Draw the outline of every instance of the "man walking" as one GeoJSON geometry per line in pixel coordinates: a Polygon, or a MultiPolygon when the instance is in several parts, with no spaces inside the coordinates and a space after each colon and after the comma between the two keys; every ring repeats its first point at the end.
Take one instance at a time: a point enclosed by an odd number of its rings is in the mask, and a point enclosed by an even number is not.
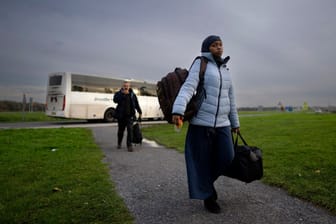
{"type": "Polygon", "coordinates": [[[118,149],[120,149],[124,133],[126,127],[127,131],[127,145],[128,151],[133,152],[132,143],[132,126],[135,119],[135,109],[139,114],[139,118],[141,118],[142,111],[139,105],[137,97],[133,91],[130,87],[130,82],[125,80],[122,87],[114,96],[113,101],[118,104],[116,110],[115,116],[118,120],[118,149]]]}

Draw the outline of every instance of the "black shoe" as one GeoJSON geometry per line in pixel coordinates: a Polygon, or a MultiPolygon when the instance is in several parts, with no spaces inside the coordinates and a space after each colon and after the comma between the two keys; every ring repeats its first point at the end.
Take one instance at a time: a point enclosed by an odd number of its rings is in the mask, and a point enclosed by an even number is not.
{"type": "Polygon", "coordinates": [[[216,201],[218,198],[218,196],[216,191],[214,188],[214,191],[211,197],[212,197],[212,199],[216,201]]]}
{"type": "Polygon", "coordinates": [[[128,152],[133,152],[133,147],[132,146],[128,146],[128,152]]]}
{"type": "Polygon", "coordinates": [[[212,196],[208,198],[209,199],[204,200],[204,206],[209,212],[217,214],[221,212],[221,209],[217,202],[212,198],[212,196]]]}
{"type": "Polygon", "coordinates": [[[118,143],[117,149],[121,149],[121,145],[119,144],[118,143]]]}

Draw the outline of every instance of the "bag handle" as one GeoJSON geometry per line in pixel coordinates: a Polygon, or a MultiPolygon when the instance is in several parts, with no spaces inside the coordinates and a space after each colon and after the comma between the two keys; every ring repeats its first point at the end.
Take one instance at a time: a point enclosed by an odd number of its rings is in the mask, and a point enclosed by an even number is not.
{"type": "Polygon", "coordinates": [[[243,137],[239,131],[237,134],[243,142],[245,144],[243,145],[248,145],[244,138],[243,137]]]}
{"type": "Polygon", "coordinates": [[[240,138],[244,144],[244,145],[248,146],[247,142],[245,140],[241,134],[240,132],[236,133],[236,137],[235,140],[232,134],[232,140],[234,143],[234,144],[235,149],[238,145],[238,138],[240,138]]]}

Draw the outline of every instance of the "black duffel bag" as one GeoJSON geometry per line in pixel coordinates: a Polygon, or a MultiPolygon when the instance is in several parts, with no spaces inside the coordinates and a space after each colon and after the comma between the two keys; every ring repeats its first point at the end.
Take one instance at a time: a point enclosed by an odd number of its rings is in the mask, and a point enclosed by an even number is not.
{"type": "Polygon", "coordinates": [[[248,146],[248,145],[240,133],[237,133],[235,140],[233,139],[234,143],[234,147],[235,155],[233,160],[231,164],[227,170],[224,175],[244,182],[249,183],[255,180],[261,179],[263,175],[263,171],[262,152],[260,148],[253,146],[248,146]],[[238,145],[238,137],[243,141],[244,145],[238,145]]]}
{"type": "MultiPolygon", "coordinates": [[[[136,144],[140,144],[141,146],[143,138],[141,129],[140,124],[140,122],[135,122],[137,123],[133,124],[132,129],[132,143],[136,144]]],[[[140,119],[139,121],[141,121],[140,119]]]]}

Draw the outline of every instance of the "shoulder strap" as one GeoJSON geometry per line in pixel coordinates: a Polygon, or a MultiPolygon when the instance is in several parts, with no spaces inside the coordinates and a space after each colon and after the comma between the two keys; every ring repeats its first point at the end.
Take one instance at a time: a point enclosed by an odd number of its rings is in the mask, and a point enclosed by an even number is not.
{"type": "Polygon", "coordinates": [[[201,61],[200,70],[199,76],[200,82],[202,82],[203,84],[205,72],[207,66],[208,60],[208,59],[204,57],[200,57],[201,61]]]}
{"type": "Polygon", "coordinates": [[[201,86],[203,86],[204,80],[205,71],[207,66],[208,60],[206,57],[202,56],[197,56],[193,61],[189,69],[190,71],[190,69],[196,60],[199,59],[201,60],[200,66],[199,79],[199,83],[198,87],[201,86]]]}
{"type": "Polygon", "coordinates": [[[200,59],[201,61],[200,65],[200,69],[199,76],[200,82],[203,82],[204,80],[205,71],[207,66],[208,60],[206,57],[202,56],[197,56],[193,61],[190,67],[191,68],[194,63],[197,59],[200,59]]]}

